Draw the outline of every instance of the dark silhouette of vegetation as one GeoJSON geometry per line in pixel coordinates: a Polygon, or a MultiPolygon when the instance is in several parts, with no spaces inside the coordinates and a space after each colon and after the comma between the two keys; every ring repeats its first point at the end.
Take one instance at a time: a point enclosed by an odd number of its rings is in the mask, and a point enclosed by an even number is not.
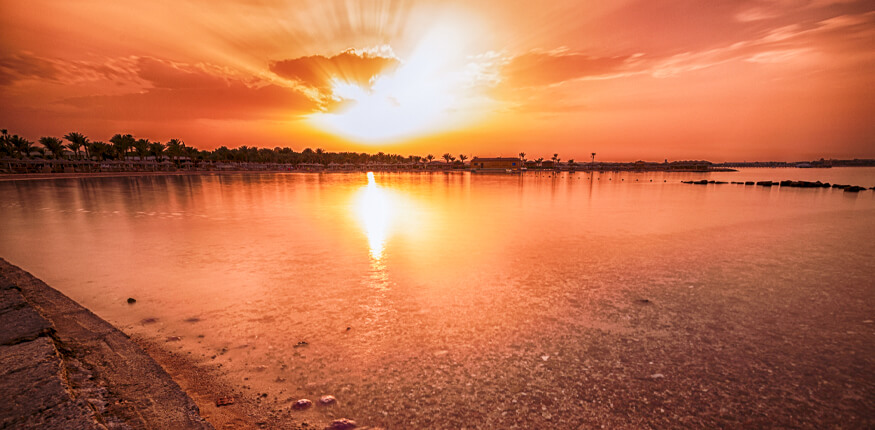
{"type": "Polygon", "coordinates": [[[58,159],[62,158],[64,149],[64,145],[62,140],[56,137],[43,137],[39,139],[39,143],[47,150],[51,153],[53,158],[58,159]]]}
{"type": "MultiPolygon", "coordinates": [[[[327,166],[336,165],[402,165],[423,167],[436,158],[431,154],[425,156],[390,154],[380,152],[373,154],[350,152],[328,152],[321,148],[306,148],[299,152],[287,147],[262,148],[244,145],[237,148],[221,147],[208,151],[189,146],[181,139],[173,138],[164,143],[143,138],[137,138],[131,134],[116,133],[106,141],[92,141],[82,133],[74,131],[66,134],[61,138],[46,136],[39,139],[40,147],[35,147],[33,142],[17,135],[10,135],[5,129],[0,137],[0,158],[69,160],[99,162],[116,160],[120,161],[169,163],[176,166],[184,164],[196,166],[204,162],[217,163],[266,163],[288,165],[302,164],[327,166]]],[[[443,156],[449,165],[457,158],[448,153],[443,156]]],[[[460,154],[456,165],[463,165],[468,156],[460,154]]]]}

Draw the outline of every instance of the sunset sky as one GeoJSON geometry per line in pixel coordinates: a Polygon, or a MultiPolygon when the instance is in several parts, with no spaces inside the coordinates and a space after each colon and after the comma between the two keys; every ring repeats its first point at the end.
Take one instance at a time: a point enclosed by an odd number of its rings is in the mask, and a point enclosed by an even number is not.
{"type": "Polygon", "coordinates": [[[120,132],[165,142],[173,136],[201,149],[241,146],[311,148],[424,155],[449,153],[485,156],[514,156],[522,150],[531,158],[559,156],[584,160],[597,151],[597,159],[619,161],[676,159],[741,160],[875,157],[875,2],[838,0],[623,0],[599,2],[567,1],[400,1],[156,0],[145,2],[107,0],[28,0],[0,5],[0,127],[30,139],[79,131],[98,141],[120,132]]]}

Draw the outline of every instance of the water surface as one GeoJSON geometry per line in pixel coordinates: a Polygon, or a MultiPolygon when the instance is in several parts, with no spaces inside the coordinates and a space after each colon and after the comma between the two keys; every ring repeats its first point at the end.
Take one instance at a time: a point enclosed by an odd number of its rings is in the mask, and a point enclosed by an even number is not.
{"type": "Polygon", "coordinates": [[[814,180],[875,186],[875,168],[827,169],[754,169],[714,174],[632,173],[489,175],[458,173],[247,174],[97,178],[0,182],[0,256],[29,271],[125,331],[182,353],[250,396],[267,392],[263,407],[284,410],[293,399],[333,393],[340,401],[336,407],[287,413],[285,420],[319,422],[338,415],[389,428],[573,428],[603,424],[613,427],[848,423],[865,426],[873,406],[875,287],[875,198],[872,191],[845,193],[840,190],[681,184],[679,180],[814,180]]]}

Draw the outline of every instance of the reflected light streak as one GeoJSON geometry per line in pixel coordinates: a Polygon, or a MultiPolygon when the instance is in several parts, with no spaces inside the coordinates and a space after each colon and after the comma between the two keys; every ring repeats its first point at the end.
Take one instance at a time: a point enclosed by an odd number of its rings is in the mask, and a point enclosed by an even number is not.
{"type": "Polygon", "coordinates": [[[356,203],[356,211],[369,243],[370,255],[373,260],[379,261],[382,257],[385,243],[391,223],[394,217],[395,207],[392,197],[388,192],[377,185],[372,171],[367,174],[368,183],[359,193],[356,203]]]}

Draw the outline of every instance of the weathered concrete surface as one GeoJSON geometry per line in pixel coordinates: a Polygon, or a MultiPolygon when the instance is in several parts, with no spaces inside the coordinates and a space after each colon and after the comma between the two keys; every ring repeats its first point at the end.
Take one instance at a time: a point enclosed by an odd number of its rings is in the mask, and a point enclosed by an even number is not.
{"type": "Polygon", "coordinates": [[[43,335],[50,333],[51,329],[51,324],[46,320],[35,310],[32,307],[27,306],[16,309],[9,309],[5,310],[0,313],[0,341],[0,345],[9,345],[21,342],[34,340],[43,335]]]}
{"type": "Polygon", "coordinates": [[[0,346],[0,390],[3,394],[4,401],[0,403],[0,428],[103,428],[96,421],[90,408],[83,402],[73,398],[63,376],[63,364],[50,338],[43,336],[34,340],[16,344],[0,346]]]}
{"type": "Polygon", "coordinates": [[[0,427],[58,429],[79,428],[208,429],[213,427],[200,417],[197,406],[157,363],[123,333],[70,299],[24,271],[0,259],[0,369],[0,394],[4,401],[0,406],[0,427]]]}

